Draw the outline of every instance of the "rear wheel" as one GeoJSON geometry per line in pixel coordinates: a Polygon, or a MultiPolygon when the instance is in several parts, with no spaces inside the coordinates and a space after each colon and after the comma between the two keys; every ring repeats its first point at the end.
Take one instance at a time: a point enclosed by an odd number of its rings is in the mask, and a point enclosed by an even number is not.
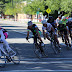
{"type": "Polygon", "coordinates": [[[42,57],[42,55],[39,47],[38,44],[34,44],[34,52],[37,57],[40,58],[42,57]]]}
{"type": "Polygon", "coordinates": [[[13,49],[9,52],[11,53],[9,54],[11,58],[11,61],[15,64],[19,64],[20,62],[20,55],[18,51],[16,50],[18,49],[13,49]]]}
{"type": "Polygon", "coordinates": [[[2,52],[2,56],[0,58],[0,66],[1,68],[5,67],[6,63],[6,57],[2,52]]]}

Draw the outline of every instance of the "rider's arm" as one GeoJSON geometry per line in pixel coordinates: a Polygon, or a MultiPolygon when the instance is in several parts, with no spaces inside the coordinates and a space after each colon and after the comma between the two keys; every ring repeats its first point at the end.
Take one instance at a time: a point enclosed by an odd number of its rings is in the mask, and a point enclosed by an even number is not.
{"type": "Polygon", "coordinates": [[[45,34],[45,30],[43,26],[42,28],[44,39],[46,35],[45,34]]]}
{"type": "Polygon", "coordinates": [[[29,29],[27,27],[27,35],[26,39],[28,40],[29,34],[29,29]]]}

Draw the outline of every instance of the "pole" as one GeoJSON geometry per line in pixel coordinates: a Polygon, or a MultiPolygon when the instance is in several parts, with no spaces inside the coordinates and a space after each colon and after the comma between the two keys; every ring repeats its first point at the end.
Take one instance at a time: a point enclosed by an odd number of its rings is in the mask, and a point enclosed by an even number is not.
{"type": "Polygon", "coordinates": [[[48,14],[48,20],[49,18],[49,12],[48,14]]]}
{"type": "Polygon", "coordinates": [[[13,5],[13,0],[12,1],[12,7],[13,5]]]}
{"type": "Polygon", "coordinates": [[[37,23],[38,21],[38,13],[37,15],[37,23]]]}

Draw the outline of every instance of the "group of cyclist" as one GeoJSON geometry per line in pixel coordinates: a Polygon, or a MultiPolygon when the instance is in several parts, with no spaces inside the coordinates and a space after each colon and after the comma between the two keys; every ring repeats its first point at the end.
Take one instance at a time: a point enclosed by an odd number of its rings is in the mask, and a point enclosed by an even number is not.
{"type": "MultiPolygon", "coordinates": [[[[42,24],[43,24],[42,28],[44,40],[45,39],[47,38],[50,42],[51,40],[51,38],[49,36],[50,32],[52,36],[53,36],[59,47],[60,50],[61,48],[59,42],[57,32],[60,36],[61,35],[63,43],[64,41],[65,43],[65,44],[70,46],[71,47],[70,41],[68,35],[69,33],[72,41],[72,33],[71,35],[72,31],[71,33],[72,29],[72,18],[71,17],[67,19],[66,18],[65,16],[61,16],[63,17],[59,16],[55,21],[54,18],[52,16],[47,19],[49,20],[42,20],[42,24]]],[[[28,24],[27,31],[27,35],[26,39],[28,40],[29,36],[29,33],[30,29],[33,34],[34,38],[34,43],[37,43],[37,37],[41,42],[41,46],[44,46],[43,39],[42,41],[40,34],[41,36],[41,31],[40,30],[35,23],[34,25],[32,21],[29,21],[28,24]]],[[[10,49],[9,45],[5,39],[8,37],[8,34],[6,30],[1,27],[0,28],[0,43],[2,39],[2,41],[5,45],[8,52],[11,51],[11,47],[10,49]]],[[[0,46],[2,46],[3,48],[3,46],[1,43],[0,46]]],[[[1,55],[1,50],[0,52],[0,57],[1,55]]]]}
{"type": "MultiPolygon", "coordinates": [[[[62,41],[65,42],[65,43],[68,47],[68,44],[70,48],[71,46],[70,41],[68,36],[70,33],[70,38],[71,36],[72,21],[72,18],[71,17],[67,19],[66,18],[65,16],[60,17],[62,16],[58,16],[58,17],[55,21],[54,18],[52,16],[47,19],[49,20],[42,20],[41,24],[42,23],[43,24],[42,28],[44,39],[46,39],[47,38],[50,42],[51,40],[50,36],[49,38],[49,33],[52,33],[52,36],[54,36],[54,38],[58,45],[61,50],[61,48],[59,42],[57,33],[62,37],[62,41]],[[46,31],[45,32],[45,30],[46,30],[46,31]]],[[[30,29],[31,30],[34,36],[34,44],[36,42],[37,38],[37,36],[40,40],[43,46],[44,44],[42,40],[40,34],[41,36],[41,32],[37,26],[37,25],[32,23],[32,21],[29,21],[28,24],[27,31],[27,35],[26,39],[28,40],[29,34],[30,29]]]]}

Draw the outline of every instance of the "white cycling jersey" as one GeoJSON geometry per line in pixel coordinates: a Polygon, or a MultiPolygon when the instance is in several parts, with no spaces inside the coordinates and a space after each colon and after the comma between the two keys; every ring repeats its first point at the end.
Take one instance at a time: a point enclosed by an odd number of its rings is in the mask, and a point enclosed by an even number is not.
{"type": "Polygon", "coordinates": [[[2,30],[0,28],[0,34],[1,38],[0,36],[0,41],[4,42],[2,43],[4,44],[0,43],[0,57],[1,55],[1,50],[4,51],[3,44],[5,45],[8,52],[11,51],[11,48],[10,48],[8,43],[5,39],[5,37],[2,30]]]}
{"type": "Polygon", "coordinates": [[[47,32],[51,31],[52,25],[49,23],[47,23],[47,27],[44,27],[43,25],[42,30],[46,30],[47,32]]]}

